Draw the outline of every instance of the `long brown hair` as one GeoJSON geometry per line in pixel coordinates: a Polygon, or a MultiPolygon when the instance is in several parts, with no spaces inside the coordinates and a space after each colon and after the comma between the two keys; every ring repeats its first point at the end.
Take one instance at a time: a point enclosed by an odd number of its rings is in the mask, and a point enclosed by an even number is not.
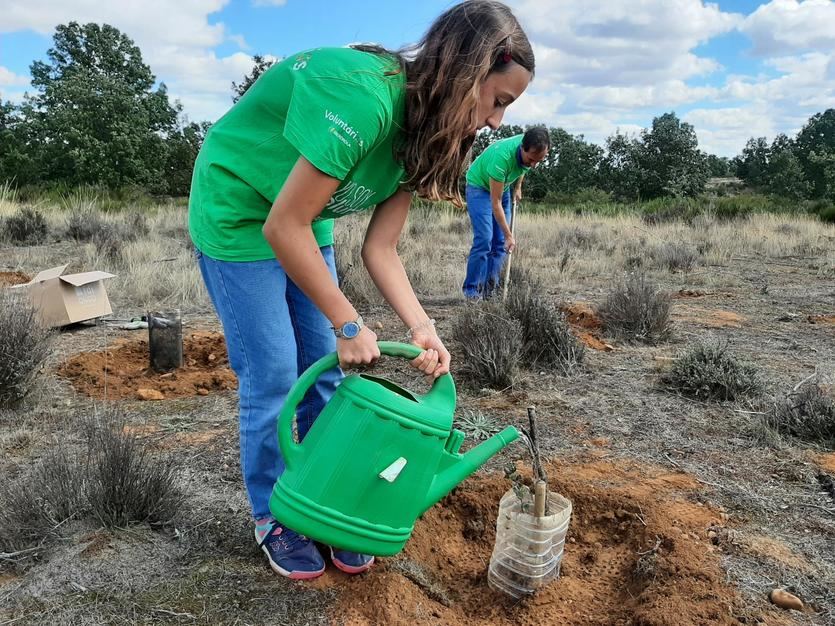
{"type": "MultiPolygon", "coordinates": [[[[398,147],[396,157],[403,163],[406,173],[404,187],[429,200],[447,200],[460,205],[461,199],[458,183],[474,139],[472,129],[476,126],[480,87],[491,72],[506,72],[513,60],[533,74],[535,63],[530,42],[510,9],[500,2],[485,0],[468,0],[452,7],[436,19],[419,42],[394,53],[399,59],[406,74],[406,103],[404,139],[398,147]]],[[[366,46],[357,48],[383,52],[378,47],[366,46]]]]}

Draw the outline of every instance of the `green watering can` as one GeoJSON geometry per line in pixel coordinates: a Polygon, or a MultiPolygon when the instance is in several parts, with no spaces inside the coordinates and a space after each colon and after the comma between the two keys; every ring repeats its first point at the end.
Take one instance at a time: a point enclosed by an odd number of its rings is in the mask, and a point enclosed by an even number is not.
{"type": "MultiPolygon", "coordinates": [[[[287,467],[274,486],[269,505],[274,518],[296,531],[331,546],[364,554],[386,556],[398,553],[410,536],[417,518],[500,450],[520,436],[515,427],[509,427],[463,455],[457,453],[465,434],[452,428],[456,397],[454,382],[449,374],[439,377],[425,395],[412,393],[388,380],[364,374],[352,374],[343,379],[301,443],[294,441],[292,426],[297,405],[322,373],[338,365],[337,353],[331,353],[308,368],[291,389],[278,419],[278,442],[287,467]]],[[[381,354],[411,359],[423,351],[414,345],[391,342],[378,342],[381,354]]]]}

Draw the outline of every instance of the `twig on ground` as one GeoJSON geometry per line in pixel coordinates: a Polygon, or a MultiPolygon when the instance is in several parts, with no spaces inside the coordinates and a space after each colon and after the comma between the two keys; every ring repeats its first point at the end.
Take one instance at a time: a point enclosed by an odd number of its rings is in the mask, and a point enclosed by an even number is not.
{"type": "Polygon", "coordinates": [[[185,617],[194,620],[198,618],[194,615],[187,612],[179,613],[172,611],[156,607],[152,609],[152,612],[157,613],[165,614],[174,617],[185,617]]]}
{"type": "Polygon", "coordinates": [[[798,384],[794,386],[793,391],[793,392],[797,392],[800,387],[807,382],[817,376],[817,372],[815,372],[810,375],[798,383],[798,384]]]}

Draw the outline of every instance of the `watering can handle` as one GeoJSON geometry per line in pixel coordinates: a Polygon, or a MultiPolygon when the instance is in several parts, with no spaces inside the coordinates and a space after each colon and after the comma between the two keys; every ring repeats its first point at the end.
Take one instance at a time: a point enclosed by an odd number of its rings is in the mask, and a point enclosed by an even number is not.
{"type": "MultiPolygon", "coordinates": [[[[299,378],[292,387],[283,405],[278,418],[278,441],[280,450],[287,468],[291,467],[300,452],[300,445],[293,439],[292,428],[296,408],[308,390],[318,379],[325,372],[338,365],[338,356],[336,352],[332,352],[312,364],[299,378]]],[[[417,358],[424,350],[416,345],[381,340],[378,344],[381,354],[409,359],[417,358]]],[[[434,381],[431,393],[440,385],[445,387],[453,383],[450,374],[446,374],[434,381]]]]}

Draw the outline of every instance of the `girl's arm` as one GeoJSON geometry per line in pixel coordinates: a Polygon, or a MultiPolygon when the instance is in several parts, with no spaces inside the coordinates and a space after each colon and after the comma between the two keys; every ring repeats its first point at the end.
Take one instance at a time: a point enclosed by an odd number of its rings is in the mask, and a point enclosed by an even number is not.
{"type": "Polygon", "coordinates": [[[362,250],[363,261],[374,283],[405,325],[412,330],[411,337],[414,344],[424,348],[425,352],[413,361],[413,365],[427,374],[437,377],[449,371],[450,355],[436,334],[431,321],[416,297],[396,249],[397,243],[407,218],[412,195],[404,191],[399,191],[377,206],[368,226],[362,250]]]}
{"type": "MultiPolygon", "coordinates": [[[[273,205],[263,228],[263,233],[285,272],[325,315],[337,329],[347,322],[357,320],[358,313],[334,282],[321,253],[311,229],[312,222],[320,213],[340,184],[339,180],[323,173],[303,157],[299,157],[273,205]]],[[[344,367],[357,364],[373,363],[379,356],[375,334],[364,326],[359,335],[352,339],[338,339],[337,348],[340,358],[340,365],[344,367]]]]}

